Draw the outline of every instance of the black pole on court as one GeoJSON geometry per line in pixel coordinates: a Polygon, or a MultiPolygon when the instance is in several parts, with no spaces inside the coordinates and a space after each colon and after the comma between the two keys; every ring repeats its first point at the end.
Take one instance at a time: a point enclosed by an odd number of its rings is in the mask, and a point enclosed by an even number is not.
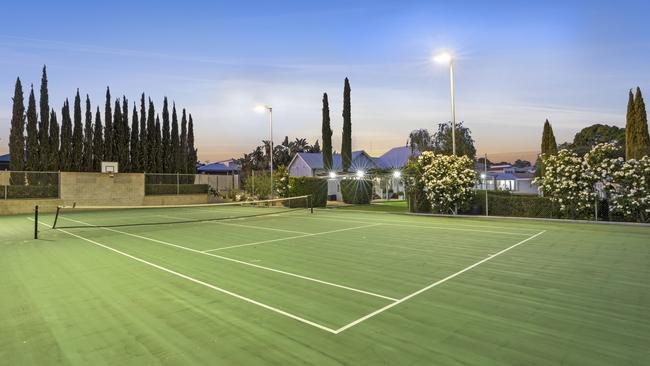
{"type": "Polygon", "coordinates": [[[38,221],[39,207],[37,204],[34,209],[34,239],[38,239],[38,221]]]}

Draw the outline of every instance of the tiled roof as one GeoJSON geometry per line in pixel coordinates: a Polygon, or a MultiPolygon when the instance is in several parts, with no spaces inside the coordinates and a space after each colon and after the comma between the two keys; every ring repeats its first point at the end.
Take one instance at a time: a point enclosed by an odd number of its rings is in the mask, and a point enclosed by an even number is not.
{"type": "Polygon", "coordinates": [[[6,154],[4,155],[0,155],[0,162],[10,162],[10,154],[6,154]]]}

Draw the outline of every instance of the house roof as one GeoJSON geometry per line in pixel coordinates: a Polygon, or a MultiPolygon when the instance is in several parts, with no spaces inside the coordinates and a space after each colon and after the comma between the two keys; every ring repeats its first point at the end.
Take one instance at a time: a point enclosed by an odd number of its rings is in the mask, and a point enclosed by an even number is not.
{"type": "MultiPolygon", "coordinates": [[[[351,170],[366,169],[375,169],[380,166],[375,162],[374,158],[370,157],[364,150],[360,150],[358,151],[353,151],[352,154],[351,170]]],[[[304,153],[297,153],[295,158],[300,157],[312,169],[324,169],[322,153],[304,153]]],[[[341,154],[333,154],[332,157],[333,169],[338,171],[342,169],[342,158],[341,154]]]]}
{"type": "MultiPolygon", "coordinates": [[[[400,168],[404,166],[408,160],[413,154],[410,147],[396,147],[391,149],[379,157],[370,157],[364,150],[352,151],[351,170],[368,169],[389,169],[400,168]]],[[[324,169],[322,153],[297,153],[295,158],[300,157],[312,169],[324,169]]],[[[342,159],[341,154],[333,154],[333,169],[337,171],[342,170],[342,159]]]]}
{"type": "Polygon", "coordinates": [[[10,154],[6,154],[4,155],[0,155],[0,162],[8,162],[6,163],[10,162],[10,154]]]}
{"type": "Polygon", "coordinates": [[[410,157],[421,155],[418,151],[413,152],[411,148],[407,146],[402,146],[400,147],[395,147],[389,150],[378,158],[374,158],[378,163],[379,166],[386,169],[401,168],[406,165],[410,157]]]}
{"type": "Polygon", "coordinates": [[[226,165],[219,163],[213,163],[205,165],[204,165],[197,168],[197,172],[202,173],[206,173],[227,172],[235,172],[239,171],[239,169],[235,167],[226,166],[226,165]]]}

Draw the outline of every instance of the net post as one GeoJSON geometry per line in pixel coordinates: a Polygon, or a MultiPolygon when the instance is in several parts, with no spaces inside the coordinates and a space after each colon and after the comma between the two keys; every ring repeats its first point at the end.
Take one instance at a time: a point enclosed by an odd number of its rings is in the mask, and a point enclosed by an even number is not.
{"type": "Polygon", "coordinates": [[[56,214],[55,215],[54,222],[52,228],[55,229],[56,227],[56,226],[58,219],[61,207],[62,206],[57,206],[56,214]]]}
{"type": "Polygon", "coordinates": [[[313,208],[312,195],[308,195],[307,199],[309,208],[310,208],[310,212],[312,215],[314,211],[313,208]]]}
{"type": "Polygon", "coordinates": [[[37,204],[34,209],[34,239],[38,239],[38,219],[39,207],[37,204]]]}

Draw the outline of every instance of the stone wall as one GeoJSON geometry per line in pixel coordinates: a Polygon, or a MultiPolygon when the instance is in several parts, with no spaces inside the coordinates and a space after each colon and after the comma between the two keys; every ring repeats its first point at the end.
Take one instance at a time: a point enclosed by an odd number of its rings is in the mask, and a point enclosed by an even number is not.
{"type": "Polygon", "coordinates": [[[83,173],[61,172],[60,189],[60,197],[66,206],[74,204],[84,206],[125,205],[142,205],[144,200],[144,174],[140,173],[118,173],[113,176],[103,173],[83,173]]]}
{"type": "Polygon", "coordinates": [[[144,198],[143,205],[149,206],[164,205],[173,205],[196,204],[201,204],[208,203],[208,194],[195,194],[193,195],[161,195],[145,196],[144,198]]]}
{"type": "Polygon", "coordinates": [[[48,213],[55,212],[57,207],[63,204],[63,201],[58,199],[17,199],[13,200],[0,200],[0,215],[30,214],[34,212],[34,207],[38,204],[40,213],[48,213]]]}
{"type": "MultiPolygon", "coordinates": [[[[59,205],[95,206],[154,205],[174,205],[208,203],[208,194],[182,195],[169,195],[145,196],[145,179],[143,173],[118,173],[113,176],[103,173],[90,173],[60,172],[60,199],[10,199],[6,200],[0,197],[0,215],[25,214],[32,213],[35,205],[39,205],[39,212],[54,212],[59,205]]],[[[9,174],[0,171],[0,186],[4,179],[8,180],[9,174]]]]}

